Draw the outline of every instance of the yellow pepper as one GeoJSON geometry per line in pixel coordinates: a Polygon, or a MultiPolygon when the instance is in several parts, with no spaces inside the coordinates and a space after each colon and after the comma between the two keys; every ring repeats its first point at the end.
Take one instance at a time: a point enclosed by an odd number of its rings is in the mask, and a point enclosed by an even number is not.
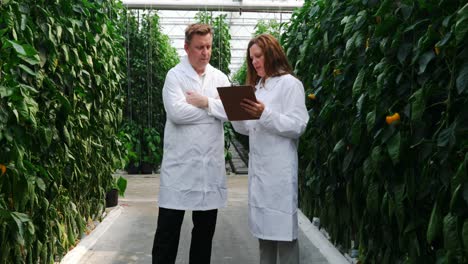
{"type": "Polygon", "coordinates": [[[2,173],[1,175],[4,175],[6,172],[6,166],[4,164],[0,164],[0,169],[2,173]]]}
{"type": "Polygon", "coordinates": [[[334,69],[333,74],[335,76],[339,75],[343,72],[339,69],[334,69]]]}
{"type": "Polygon", "coordinates": [[[310,93],[308,96],[309,99],[315,100],[316,99],[316,95],[314,93],[310,93]]]}
{"type": "Polygon", "coordinates": [[[377,16],[376,18],[376,22],[377,24],[381,24],[382,21],[381,16],[377,16]]]}
{"type": "Polygon", "coordinates": [[[386,121],[388,125],[389,123],[389,125],[395,122],[400,120],[400,116],[399,113],[394,113],[394,114],[390,116],[386,116],[386,121]]]}

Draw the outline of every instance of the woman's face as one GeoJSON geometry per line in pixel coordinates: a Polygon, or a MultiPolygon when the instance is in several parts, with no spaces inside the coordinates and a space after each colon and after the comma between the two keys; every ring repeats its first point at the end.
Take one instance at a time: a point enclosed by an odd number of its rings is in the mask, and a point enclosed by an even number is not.
{"type": "Polygon", "coordinates": [[[263,77],[265,77],[264,60],[264,55],[262,50],[256,43],[249,48],[250,58],[252,60],[252,64],[256,71],[258,76],[263,77]]]}

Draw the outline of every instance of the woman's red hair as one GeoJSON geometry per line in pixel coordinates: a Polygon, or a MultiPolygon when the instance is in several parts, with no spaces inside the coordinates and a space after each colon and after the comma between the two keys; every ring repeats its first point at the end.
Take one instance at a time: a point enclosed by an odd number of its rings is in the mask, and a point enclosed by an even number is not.
{"type": "Polygon", "coordinates": [[[265,77],[262,79],[264,80],[270,77],[278,76],[290,73],[292,72],[292,69],[281,46],[276,38],[269,34],[262,34],[250,40],[247,50],[247,71],[246,84],[255,86],[261,78],[257,73],[252,63],[252,59],[250,57],[250,48],[256,44],[262,50],[264,57],[264,61],[265,77]]]}

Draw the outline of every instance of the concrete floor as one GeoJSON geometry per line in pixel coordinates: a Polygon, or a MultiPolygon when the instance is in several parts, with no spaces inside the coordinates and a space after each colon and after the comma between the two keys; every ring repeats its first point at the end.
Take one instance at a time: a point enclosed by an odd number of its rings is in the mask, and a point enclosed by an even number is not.
{"type": "MultiPolygon", "coordinates": [[[[159,187],[159,175],[123,175],[129,180],[125,198],[119,198],[119,204],[121,212],[106,230],[76,263],[97,264],[126,264],[133,263],[144,264],[151,263],[151,252],[157,220],[157,194],[159,187]]],[[[255,264],[259,262],[258,241],[249,232],[247,216],[247,175],[234,175],[228,177],[229,198],[227,207],[219,210],[216,232],[214,237],[211,264],[255,264]]],[[[302,264],[314,263],[321,264],[329,263],[322,254],[300,229],[299,237],[301,260],[302,264]]],[[[182,228],[178,254],[176,264],[188,264],[188,255],[190,243],[190,234],[192,226],[191,219],[191,213],[187,211],[182,228]]]]}

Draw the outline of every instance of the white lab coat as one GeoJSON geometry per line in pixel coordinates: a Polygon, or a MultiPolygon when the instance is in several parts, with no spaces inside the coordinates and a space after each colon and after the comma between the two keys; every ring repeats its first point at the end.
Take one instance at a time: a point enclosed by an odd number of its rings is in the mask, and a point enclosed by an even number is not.
{"type": "Polygon", "coordinates": [[[224,154],[224,144],[223,121],[226,115],[217,116],[204,109],[194,107],[186,102],[185,92],[193,90],[208,97],[210,107],[216,104],[218,108],[222,108],[222,104],[218,97],[217,87],[230,85],[227,76],[210,65],[207,65],[203,82],[190,64],[187,57],[184,57],[181,62],[168,72],[163,89],[163,101],[167,116],[164,138],[164,148],[160,179],[159,206],[164,208],[184,210],[209,210],[226,206],[227,200],[226,180],[224,154]]]}
{"type": "Polygon", "coordinates": [[[265,108],[259,120],[237,121],[232,123],[235,130],[242,134],[249,135],[249,144],[250,148],[249,159],[249,223],[252,234],[256,237],[264,240],[289,241],[297,239],[297,230],[298,226],[297,213],[298,189],[298,158],[297,153],[298,139],[305,130],[309,117],[305,104],[305,95],[302,83],[290,74],[268,78],[264,85],[258,84],[255,92],[257,99],[265,104],[265,108]]]}

